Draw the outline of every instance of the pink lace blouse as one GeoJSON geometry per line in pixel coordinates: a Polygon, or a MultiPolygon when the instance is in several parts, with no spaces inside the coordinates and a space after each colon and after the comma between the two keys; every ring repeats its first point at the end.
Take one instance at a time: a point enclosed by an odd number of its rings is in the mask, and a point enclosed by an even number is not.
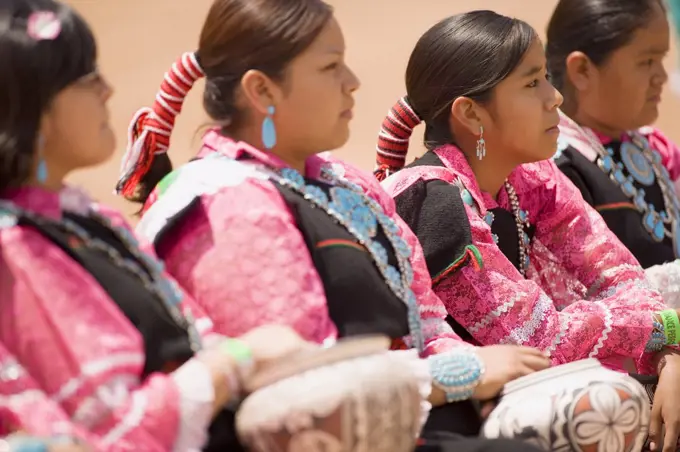
{"type": "Polygon", "coordinates": [[[620,370],[627,359],[634,358],[639,372],[652,372],[649,353],[644,351],[652,331],[652,314],[665,308],[661,295],[650,287],[640,266],[629,252],[609,230],[599,215],[585,203],[578,191],[551,161],[522,165],[510,174],[509,181],[516,190],[521,208],[528,212],[530,223],[535,226],[535,233],[529,249],[531,263],[525,279],[494,242],[490,227],[483,219],[487,209],[498,207],[510,210],[508,195],[503,187],[496,199],[479,189],[473,173],[463,154],[456,147],[448,145],[434,150],[446,167],[417,166],[402,170],[385,180],[382,186],[395,197],[418,180],[439,180],[462,185],[472,195],[474,206],[466,206],[473,242],[481,254],[483,269],[468,266],[450,274],[435,286],[435,290],[452,316],[482,344],[512,343],[538,347],[550,354],[553,363],[558,364],[594,356],[620,370]]]}
{"type": "MultiPolygon", "coordinates": [[[[200,174],[192,181],[186,173],[177,177],[184,177],[188,186],[176,200],[183,203],[181,196],[193,196],[192,191],[200,197],[200,207],[187,213],[181,222],[164,235],[158,249],[172,275],[187,289],[213,320],[216,332],[226,335],[239,335],[258,325],[269,323],[288,324],[308,340],[319,343],[336,340],[337,330],[329,317],[323,285],[295,219],[275,186],[265,177],[240,174],[200,174]],[[215,180],[218,186],[212,186],[210,180],[215,180]]],[[[306,161],[306,177],[319,178],[323,166],[330,165],[337,174],[362,186],[367,194],[381,205],[385,213],[397,222],[402,236],[413,249],[412,262],[414,273],[412,288],[418,300],[428,354],[464,344],[444,320],[447,312],[433,291],[421,249],[414,235],[396,215],[393,201],[372,177],[329,155],[324,154],[311,157],[306,161]]],[[[273,168],[285,167],[284,162],[272,155],[258,150],[242,142],[235,142],[211,130],[206,134],[200,155],[205,156],[215,152],[234,158],[246,153],[252,158],[242,161],[245,168],[263,164],[273,168]]],[[[137,231],[152,241],[165,215],[156,201],[146,212],[137,231]]]]}
{"type": "MultiPolygon", "coordinates": [[[[145,361],[144,348],[140,333],[110,298],[95,279],[60,248],[33,228],[16,223],[16,217],[3,210],[2,202],[10,201],[21,209],[59,221],[64,210],[84,214],[93,208],[109,217],[115,226],[129,228],[122,215],[92,202],[84,193],[70,187],[56,193],[36,188],[26,188],[4,193],[0,200],[0,419],[7,430],[24,430],[36,436],[69,435],[83,438],[98,451],[141,451],[198,450],[203,444],[212,415],[213,392],[210,376],[202,364],[193,359],[171,374],[157,373],[140,382],[145,361]]],[[[185,307],[198,318],[197,326],[204,335],[211,331],[211,324],[189,298],[185,298],[185,307]]]]}

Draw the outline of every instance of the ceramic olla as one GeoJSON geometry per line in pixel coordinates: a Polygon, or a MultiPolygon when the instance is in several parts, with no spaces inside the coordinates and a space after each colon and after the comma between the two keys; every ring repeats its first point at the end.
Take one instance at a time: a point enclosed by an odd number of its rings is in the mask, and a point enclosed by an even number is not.
{"type": "Polygon", "coordinates": [[[344,452],[359,451],[382,452],[412,452],[423,420],[424,401],[430,390],[429,372],[414,351],[387,351],[390,342],[383,338],[341,340],[336,346],[310,353],[263,373],[252,394],[244,400],[237,414],[236,425],[242,444],[256,452],[344,452]]]}
{"type": "Polygon", "coordinates": [[[509,438],[524,439],[547,451],[604,452],[629,452],[642,450],[647,435],[650,417],[650,402],[643,386],[628,375],[606,369],[594,358],[558,366],[518,379],[508,384],[503,392],[500,403],[488,418],[482,430],[482,436],[488,438],[509,438]]]}

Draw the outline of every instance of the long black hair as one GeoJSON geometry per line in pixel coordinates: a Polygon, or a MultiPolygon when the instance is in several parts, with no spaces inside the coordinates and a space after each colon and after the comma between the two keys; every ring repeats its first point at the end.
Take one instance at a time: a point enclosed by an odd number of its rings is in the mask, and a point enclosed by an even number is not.
{"type": "Polygon", "coordinates": [[[57,94],[72,83],[96,69],[97,50],[95,40],[90,28],[80,15],[67,5],[53,0],[3,0],[0,4],[0,191],[23,184],[30,177],[34,162],[34,155],[42,117],[57,94]],[[61,30],[56,38],[39,40],[32,36],[28,30],[29,17],[35,12],[53,12],[61,23],[61,30]]]}
{"type": "Polygon", "coordinates": [[[409,101],[421,120],[426,122],[425,143],[429,149],[455,141],[449,126],[450,107],[456,98],[467,97],[481,103],[489,101],[494,88],[509,75],[521,62],[524,56],[537,37],[535,30],[525,22],[489,11],[481,10],[457,15],[442,20],[427,31],[418,41],[411,55],[406,72],[406,88],[409,101]]]}
{"type": "Polygon", "coordinates": [[[604,64],[615,51],[628,44],[637,30],[646,26],[652,18],[656,6],[665,10],[662,0],[560,0],[551,17],[547,30],[546,56],[552,83],[565,96],[565,106],[572,105],[575,100],[571,94],[572,90],[566,74],[566,59],[572,52],[579,51],[583,53],[597,66],[604,64]]]}

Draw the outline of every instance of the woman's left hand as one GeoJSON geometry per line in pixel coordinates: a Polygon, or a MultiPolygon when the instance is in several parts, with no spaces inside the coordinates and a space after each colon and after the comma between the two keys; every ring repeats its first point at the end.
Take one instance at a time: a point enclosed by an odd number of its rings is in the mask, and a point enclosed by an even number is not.
{"type": "Polygon", "coordinates": [[[242,335],[239,339],[245,343],[251,351],[255,360],[256,367],[255,372],[272,365],[274,365],[298,353],[311,350],[317,349],[318,345],[305,341],[296,331],[289,327],[284,325],[265,325],[256,328],[242,335]]]}
{"type": "Polygon", "coordinates": [[[650,449],[654,451],[675,452],[680,434],[680,355],[669,351],[661,358],[663,367],[659,373],[659,382],[656,389],[652,408],[649,432],[650,441],[650,449]],[[665,426],[665,433],[662,433],[665,426]]]}
{"type": "Polygon", "coordinates": [[[90,452],[93,450],[83,445],[70,444],[68,445],[63,445],[52,445],[48,447],[48,452],[90,452]]]}

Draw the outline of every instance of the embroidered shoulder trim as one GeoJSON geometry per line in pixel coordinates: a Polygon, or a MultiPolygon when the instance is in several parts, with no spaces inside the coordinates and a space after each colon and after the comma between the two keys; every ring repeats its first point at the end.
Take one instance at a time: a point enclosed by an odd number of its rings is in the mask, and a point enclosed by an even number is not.
{"type": "Polygon", "coordinates": [[[136,232],[153,243],[167,225],[169,220],[177,215],[189,206],[196,198],[216,193],[222,188],[238,186],[249,178],[267,180],[269,176],[254,165],[246,164],[222,155],[214,153],[207,157],[190,162],[172,172],[159,183],[158,197],[145,213],[136,228],[136,232]]]}
{"type": "Polygon", "coordinates": [[[624,209],[633,210],[638,213],[638,210],[634,203],[626,202],[614,202],[616,203],[611,203],[594,206],[595,210],[599,212],[603,212],[624,209]]]}
{"type": "Polygon", "coordinates": [[[461,269],[470,263],[476,271],[480,271],[484,268],[483,259],[481,253],[475,245],[467,245],[464,252],[446,268],[432,278],[433,285],[437,284],[447,277],[451,274],[461,269]]]}
{"type": "Polygon", "coordinates": [[[364,252],[368,252],[367,248],[359,243],[351,240],[341,239],[328,239],[317,242],[315,246],[316,249],[322,249],[338,247],[342,247],[351,248],[364,252]]]}

